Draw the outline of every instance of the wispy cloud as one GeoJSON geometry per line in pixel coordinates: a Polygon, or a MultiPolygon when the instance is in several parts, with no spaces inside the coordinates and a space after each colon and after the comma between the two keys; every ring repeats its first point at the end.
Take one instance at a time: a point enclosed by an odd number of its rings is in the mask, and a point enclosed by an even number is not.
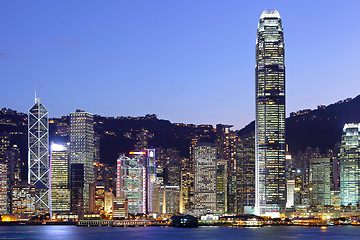
{"type": "Polygon", "coordinates": [[[4,53],[0,53],[0,58],[4,59],[7,58],[7,54],[4,53]]]}

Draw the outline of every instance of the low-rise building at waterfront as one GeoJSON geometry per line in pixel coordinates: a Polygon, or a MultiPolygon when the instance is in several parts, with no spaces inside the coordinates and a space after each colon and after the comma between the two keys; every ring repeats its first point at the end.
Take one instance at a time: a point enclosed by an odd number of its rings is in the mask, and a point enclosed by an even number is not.
{"type": "Polygon", "coordinates": [[[112,218],[115,219],[123,219],[128,218],[128,201],[126,198],[116,197],[114,198],[113,199],[113,214],[112,218]]]}

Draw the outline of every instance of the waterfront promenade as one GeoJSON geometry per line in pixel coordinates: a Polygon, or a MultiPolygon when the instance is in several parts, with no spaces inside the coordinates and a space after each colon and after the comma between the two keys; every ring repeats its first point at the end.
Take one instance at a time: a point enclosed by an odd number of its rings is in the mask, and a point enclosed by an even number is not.
{"type": "Polygon", "coordinates": [[[161,240],[182,240],[190,238],[200,240],[211,240],[220,239],[225,240],[236,239],[247,240],[268,239],[266,240],[295,239],[327,239],[332,240],[344,239],[348,240],[359,239],[360,233],[360,228],[352,226],[333,226],[325,228],[317,227],[278,226],[267,226],[259,228],[247,228],[227,227],[217,226],[213,227],[207,226],[202,226],[198,228],[191,228],[155,227],[150,226],[144,227],[127,227],[123,228],[105,227],[87,227],[65,226],[52,226],[42,225],[40,226],[0,226],[0,239],[52,240],[91,240],[106,239],[161,240]]]}

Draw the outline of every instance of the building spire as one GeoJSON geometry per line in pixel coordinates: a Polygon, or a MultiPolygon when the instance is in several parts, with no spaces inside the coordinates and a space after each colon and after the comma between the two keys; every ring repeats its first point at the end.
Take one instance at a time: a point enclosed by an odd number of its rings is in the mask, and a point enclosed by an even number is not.
{"type": "Polygon", "coordinates": [[[42,96],[43,92],[42,87],[42,80],[41,83],[41,92],[40,99],[37,95],[37,91],[36,80],[34,81],[35,83],[35,90],[34,88],[35,96],[35,103],[37,103],[37,102],[42,100],[42,96]]]}

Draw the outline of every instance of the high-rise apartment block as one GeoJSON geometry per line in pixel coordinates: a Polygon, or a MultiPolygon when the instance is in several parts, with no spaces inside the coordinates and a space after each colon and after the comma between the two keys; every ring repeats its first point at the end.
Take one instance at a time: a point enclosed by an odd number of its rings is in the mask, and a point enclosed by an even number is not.
{"type": "Polygon", "coordinates": [[[50,190],[50,174],[49,151],[49,125],[48,112],[42,103],[41,98],[35,98],[35,103],[29,111],[28,114],[28,184],[35,185],[36,190],[35,197],[35,205],[36,212],[41,214],[50,212],[51,201],[50,190]]]}
{"type": "Polygon", "coordinates": [[[74,113],[70,113],[70,164],[79,163],[83,164],[84,168],[84,188],[83,192],[84,210],[85,212],[89,212],[89,192],[90,184],[94,183],[95,179],[94,172],[94,140],[93,119],[93,115],[84,111],[78,110],[74,113]]]}
{"type": "Polygon", "coordinates": [[[284,41],[282,23],[278,11],[265,11],[261,15],[257,30],[256,53],[256,109],[255,134],[256,180],[256,197],[255,210],[256,214],[261,215],[278,216],[285,210],[285,184],[286,186],[285,177],[285,70],[284,47],[284,41]]]}
{"type": "Polygon", "coordinates": [[[194,149],[194,212],[199,213],[205,214],[209,212],[213,213],[217,211],[216,204],[216,170],[217,150],[215,146],[211,143],[197,143],[194,149]]]}
{"type": "Polygon", "coordinates": [[[349,123],[344,126],[342,135],[341,146],[339,155],[340,167],[340,192],[341,204],[346,206],[349,204],[356,205],[360,200],[360,124],[349,123]]]}

